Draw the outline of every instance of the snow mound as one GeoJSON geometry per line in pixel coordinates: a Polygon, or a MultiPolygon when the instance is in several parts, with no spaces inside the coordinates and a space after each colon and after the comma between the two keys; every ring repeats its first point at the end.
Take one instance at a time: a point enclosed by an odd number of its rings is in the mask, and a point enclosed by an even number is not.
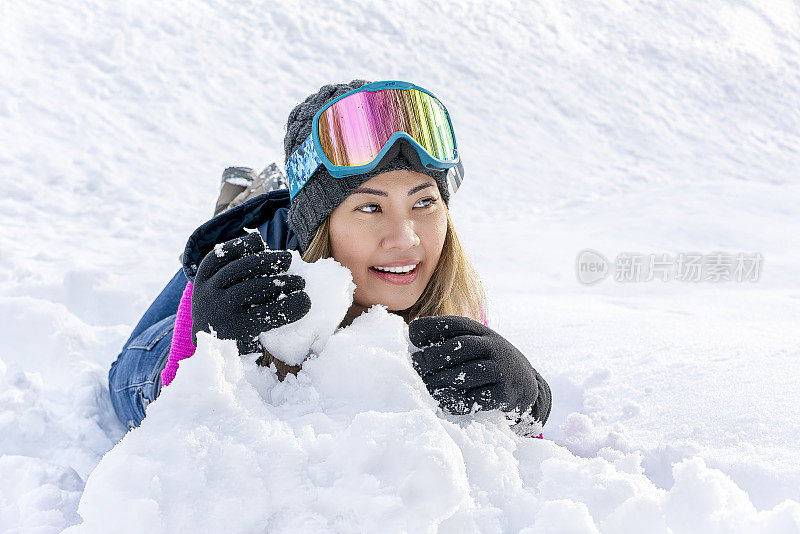
{"type": "Polygon", "coordinates": [[[319,355],[305,362],[299,374],[278,382],[274,368],[257,367],[254,355],[240,357],[233,342],[199,334],[197,353],[185,362],[174,382],[150,405],[142,426],[130,432],[101,461],[87,481],[78,511],[84,522],[65,531],[71,534],[106,531],[111,523],[122,532],[193,532],[317,532],[321,531],[430,532],[597,532],[599,528],[622,532],[709,532],[796,531],[800,526],[800,504],[788,500],[769,511],[758,512],[726,474],[708,467],[698,458],[674,466],[675,486],[668,492],[657,488],[643,473],[640,454],[606,450],[606,457],[580,458],[550,441],[517,437],[498,410],[459,417],[441,413],[411,365],[406,324],[381,306],[374,306],[347,327],[334,332],[319,355]]]}

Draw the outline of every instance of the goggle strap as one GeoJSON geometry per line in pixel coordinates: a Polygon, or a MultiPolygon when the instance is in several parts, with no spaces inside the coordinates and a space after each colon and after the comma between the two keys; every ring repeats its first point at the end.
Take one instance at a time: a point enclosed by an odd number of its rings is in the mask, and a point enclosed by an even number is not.
{"type": "Polygon", "coordinates": [[[463,181],[464,173],[463,165],[460,159],[459,159],[458,163],[454,166],[448,169],[447,173],[447,177],[452,193],[455,193],[458,189],[463,181]]]}
{"type": "Polygon", "coordinates": [[[313,140],[313,136],[309,135],[303,143],[290,156],[286,164],[286,170],[287,184],[290,191],[290,198],[293,199],[294,197],[305,184],[322,162],[315,150],[313,140]]]}

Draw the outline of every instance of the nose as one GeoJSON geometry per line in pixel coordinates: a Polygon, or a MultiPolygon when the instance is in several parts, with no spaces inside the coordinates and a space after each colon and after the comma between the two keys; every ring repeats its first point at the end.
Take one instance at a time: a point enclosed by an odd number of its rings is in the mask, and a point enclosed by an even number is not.
{"type": "Polygon", "coordinates": [[[385,249],[397,248],[406,249],[418,246],[421,242],[419,237],[414,228],[414,220],[404,217],[396,218],[388,222],[388,226],[383,241],[383,245],[385,249]]]}

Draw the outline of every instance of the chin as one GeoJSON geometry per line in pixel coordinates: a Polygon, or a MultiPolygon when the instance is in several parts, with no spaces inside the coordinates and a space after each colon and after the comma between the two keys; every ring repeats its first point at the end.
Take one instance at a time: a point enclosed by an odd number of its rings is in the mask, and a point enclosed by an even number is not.
{"type": "Polygon", "coordinates": [[[418,299],[396,303],[393,305],[387,305],[388,310],[395,312],[399,311],[403,311],[411,307],[416,303],[418,299]]]}
{"type": "Polygon", "coordinates": [[[405,310],[411,307],[417,302],[418,298],[416,299],[404,299],[400,301],[392,299],[380,299],[370,300],[368,304],[361,304],[357,299],[354,303],[359,304],[367,309],[373,305],[378,304],[385,306],[389,312],[396,312],[405,310]]]}

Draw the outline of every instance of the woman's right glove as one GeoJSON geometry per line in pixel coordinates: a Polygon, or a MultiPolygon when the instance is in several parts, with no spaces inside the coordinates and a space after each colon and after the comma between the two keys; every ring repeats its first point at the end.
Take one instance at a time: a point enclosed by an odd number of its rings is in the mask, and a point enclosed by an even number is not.
{"type": "Polygon", "coordinates": [[[487,326],[467,317],[450,315],[415,318],[409,325],[410,341],[421,350],[412,353],[412,363],[431,394],[444,410],[456,415],[469,413],[475,403],[479,410],[499,409],[507,413],[508,417],[518,423],[528,420],[544,424],[549,416],[552,402],[550,387],[522,353],[502,336],[487,326]]]}
{"type": "Polygon", "coordinates": [[[192,343],[197,346],[196,335],[198,331],[210,332],[212,328],[220,339],[234,339],[241,354],[258,352],[262,349],[257,337],[260,333],[298,320],[307,314],[311,306],[310,298],[304,290],[306,281],[300,276],[285,274],[291,263],[291,254],[286,250],[269,250],[258,232],[253,232],[244,237],[239,237],[215,246],[201,261],[195,278],[191,304],[192,326],[192,343]]]}

